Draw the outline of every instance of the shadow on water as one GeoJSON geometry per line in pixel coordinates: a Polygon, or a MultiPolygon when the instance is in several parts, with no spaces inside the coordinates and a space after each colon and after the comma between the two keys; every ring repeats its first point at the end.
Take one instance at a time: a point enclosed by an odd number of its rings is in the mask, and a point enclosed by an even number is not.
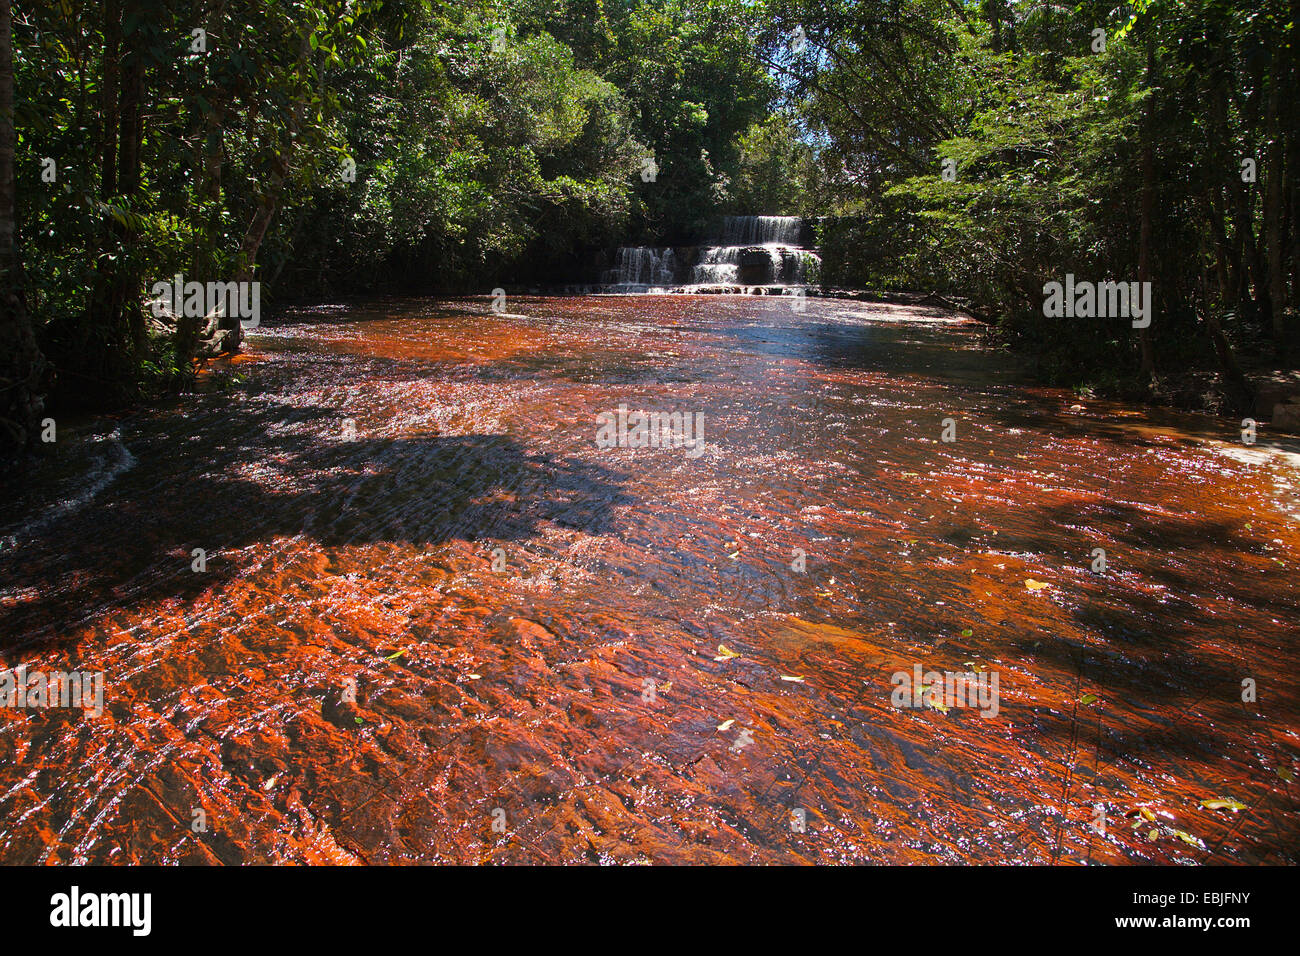
{"type": "Polygon", "coordinates": [[[625,476],[610,468],[529,448],[504,433],[378,439],[342,437],[346,414],[337,408],[289,407],[242,400],[191,412],[188,434],[178,435],[164,417],[146,421],[130,445],[139,463],[86,511],[55,520],[39,539],[0,554],[0,590],[33,586],[43,595],[0,613],[0,651],[58,648],[74,618],[115,604],[145,605],[170,598],[188,600],[223,584],[241,568],[232,555],[247,546],[301,535],[326,548],[391,543],[430,549],[454,540],[519,542],[534,538],[545,525],[599,535],[615,530],[611,510],[630,500],[621,487],[625,476]],[[191,568],[196,547],[204,550],[206,567],[198,574],[191,568]]]}

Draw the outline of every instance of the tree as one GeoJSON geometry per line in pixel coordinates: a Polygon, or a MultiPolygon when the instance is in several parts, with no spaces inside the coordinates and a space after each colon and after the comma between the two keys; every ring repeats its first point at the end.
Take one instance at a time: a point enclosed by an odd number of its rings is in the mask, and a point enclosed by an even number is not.
{"type": "Polygon", "coordinates": [[[12,12],[10,0],[0,0],[0,451],[26,448],[35,441],[42,409],[45,363],[38,346],[24,298],[16,237],[14,78],[12,39],[12,12]]]}

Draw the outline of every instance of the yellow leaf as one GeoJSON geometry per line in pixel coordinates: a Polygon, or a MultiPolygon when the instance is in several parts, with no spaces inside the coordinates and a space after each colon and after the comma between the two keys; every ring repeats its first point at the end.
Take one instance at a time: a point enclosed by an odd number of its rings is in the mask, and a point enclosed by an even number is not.
{"type": "Polygon", "coordinates": [[[476,680],[481,679],[481,675],[476,673],[472,673],[468,675],[469,679],[476,680]]]}
{"type": "Polygon", "coordinates": [[[721,724],[716,727],[717,731],[725,731],[731,727],[735,721],[734,719],[728,719],[721,724]]]}
{"type": "Polygon", "coordinates": [[[1037,591],[1051,586],[1045,582],[1038,581],[1032,578],[1027,578],[1025,581],[1025,586],[1031,591],[1037,591]]]}
{"type": "Polygon", "coordinates": [[[725,647],[725,645],[719,644],[718,649],[719,656],[714,658],[715,661],[722,661],[743,656],[725,647]]]}
{"type": "Polygon", "coordinates": [[[780,675],[780,679],[785,681],[799,683],[803,683],[805,678],[798,676],[780,675]]]}
{"type": "Polygon", "coordinates": [[[393,654],[386,657],[385,660],[393,660],[405,654],[408,649],[402,649],[393,654]]]}
{"type": "Polygon", "coordinates": [[[658,692],[665,693],[670,691],[673,685],[673,681],[668,681],[658,686],[658,692]]]}
{"type": "Polygon", "coordinates": [[[1247,806],[1231,799],[1207,799],[1200,802],[1201,806],[1209,810],[1228,809],[1234,812],[1247,809],[1247,806]]]}

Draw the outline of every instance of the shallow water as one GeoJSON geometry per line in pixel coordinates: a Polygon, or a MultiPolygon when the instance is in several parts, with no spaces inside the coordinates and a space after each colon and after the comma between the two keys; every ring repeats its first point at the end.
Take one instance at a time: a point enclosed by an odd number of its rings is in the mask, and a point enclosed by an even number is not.
{"type": "Polygon", "coordinates": [[[483,301],[392,300],[298,312],[260,328],[241,357],[182,402],[110,420],[62,423],[57,452],[5,493],[0,512],[0,664],[105,674],[103,716],[68,708],[0,708],[0,862],[1297,862],[1297,562],[1300,558],[1298,459],[1243,445],[1234,426],[1028,387],[1009,356],[982,348],[977,328],[922,310],[810,299],[802,315],[777,298],[670,296],[509,299],[505,316],[483,301]],[[702,414],[705,449],[596,447],[596,415],[619,408],[702,414]],[[892,675],[915,667],[998,675],[997,716],[969,707],[894,707],[892,675]],[[1106,572],[1093,572],[1094,548],[1106,550],[1106,572]],[[1216,797],[1249,809],[1204,809],[1216,797]]]}

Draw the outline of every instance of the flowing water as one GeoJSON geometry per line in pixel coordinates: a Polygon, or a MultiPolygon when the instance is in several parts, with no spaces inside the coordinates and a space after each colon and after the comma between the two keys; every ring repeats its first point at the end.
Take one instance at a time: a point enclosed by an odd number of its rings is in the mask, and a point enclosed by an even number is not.
{"type": "Polygon", "coordinates": [[[807,286],[817,275],[822,261],[816,251],[799,246],[803,221],[797,217],[771,216],[723,216],[712,239],[721,244],[685,247],[679,249],[651,247],[620,247],[615,254],[613,267],[603,272],[603,293],[681,292],[740,292],[748,294],[757,290],[782,293],[807,286]]]}
{"type": "Polygon", "coordinates": [[[9,480],[0,510],[0,647],[6,668],[104,673],[103,715],[70,708],[0,707],[0,861],[47,862],[1296,862],[1298,472],[1296,457],[1242,444],[1232,426],[1028,387],[1009,356],[982,348],[976,327],[919,310],[810,299],[803,314],[776,298],[674,296],[509,299],[510,314],[492,314],[486,301],[395,300],[306,311],[264,324],[240,359],[206,379],[203,393],[116,419],[62,423],[56,452],[32,474],[9,480]],[[597,416],[618,409],[701,414],[703,445],[598,448],[597,416]],[[998,676],[997,708],[894,705],[895,676],[916,669],[998,676]],[[1201,806],[1221,797],[1247,809],[1201,806]]]}

